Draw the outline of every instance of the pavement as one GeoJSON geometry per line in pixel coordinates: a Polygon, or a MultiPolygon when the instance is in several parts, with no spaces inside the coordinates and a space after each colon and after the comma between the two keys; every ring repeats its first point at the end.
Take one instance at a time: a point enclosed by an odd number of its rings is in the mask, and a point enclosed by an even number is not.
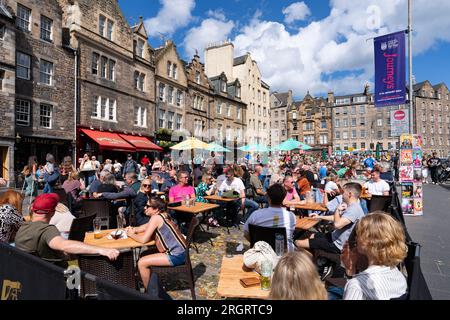
{"type": "Polygon", "coordinates": [[[426,184],[424,187],[424,215],[416,217],[414,216],[404,216],[408,231],[413,240],[421,245],[421,267],[432,296],[436,300],[450,300],[450,195],[450,184],[438,185],[426,184]]]}

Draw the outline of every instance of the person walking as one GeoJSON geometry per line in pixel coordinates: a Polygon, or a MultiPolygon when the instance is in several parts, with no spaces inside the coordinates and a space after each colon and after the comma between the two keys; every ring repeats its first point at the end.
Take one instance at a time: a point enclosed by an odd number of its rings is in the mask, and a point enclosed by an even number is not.
{"type": "Polygon", "coordinates": [[[431,176],[432,182],[433,184],[437,184],[439,182],[438,179],[438,169],[441,164],[441,160],[435,155],[437,155],[436,152],[433,152],[431,157],[428,159],[427,164],[429,168],[431,176]]]}

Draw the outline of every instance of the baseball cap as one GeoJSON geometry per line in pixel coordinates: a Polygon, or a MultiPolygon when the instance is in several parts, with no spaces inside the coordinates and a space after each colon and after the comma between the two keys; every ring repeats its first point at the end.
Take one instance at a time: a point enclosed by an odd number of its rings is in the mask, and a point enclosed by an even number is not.
{"type": "Polygon", "coordinates": [[[37,214],[48,214],[46,213],[54,212],[57,205],[59,201],[59,197],[57,194],[53,193],[48,193],[50,194],[42,194],[36,197],[32,205],[32,211],[37,214]]]}

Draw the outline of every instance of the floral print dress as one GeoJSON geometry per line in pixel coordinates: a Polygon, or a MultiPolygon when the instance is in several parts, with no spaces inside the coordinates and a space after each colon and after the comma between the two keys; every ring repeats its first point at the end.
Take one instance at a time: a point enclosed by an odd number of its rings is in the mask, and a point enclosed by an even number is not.
{"type": "Polygon", "coordinates": [[[8,204],[0,205],[0,242],[4,242],[8,243],[13,241],[16,233],[24,221],[23,218],[14,207],[8,204]]]}
{"type": "Polygon", "coordinates": [[[196,201],[199,202],[208,203],[208,202],[205,198],[204,200],[204,196],[206,196],[206,191],[209,189],[206,183],[202,182],[195,188],[196,197],[196,201]]]}

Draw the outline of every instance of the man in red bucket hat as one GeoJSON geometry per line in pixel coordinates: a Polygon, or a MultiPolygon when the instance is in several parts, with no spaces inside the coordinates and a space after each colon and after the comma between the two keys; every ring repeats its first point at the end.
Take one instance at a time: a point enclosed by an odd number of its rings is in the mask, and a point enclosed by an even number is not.
{"type": "Polygon", "coordinates": [[[42,194],[36,197],[31,207],[32,215],[32,220],[23,224],[18,231],[15,238],[15,246],[19,249],[36,255],[45,260],[53,262],[67,268],[67,258],[66,254],[97,254],[108,257],[111,260],[115,260],[119,256],[119,251],[115,249],[109,249],[88,245],[79,241],[67,240],[62,237],[56,226],[48,224],[50,220],[55,213],[55,209],[59,201],[59,195],[52,193],[47,194],[42,194]]]}

